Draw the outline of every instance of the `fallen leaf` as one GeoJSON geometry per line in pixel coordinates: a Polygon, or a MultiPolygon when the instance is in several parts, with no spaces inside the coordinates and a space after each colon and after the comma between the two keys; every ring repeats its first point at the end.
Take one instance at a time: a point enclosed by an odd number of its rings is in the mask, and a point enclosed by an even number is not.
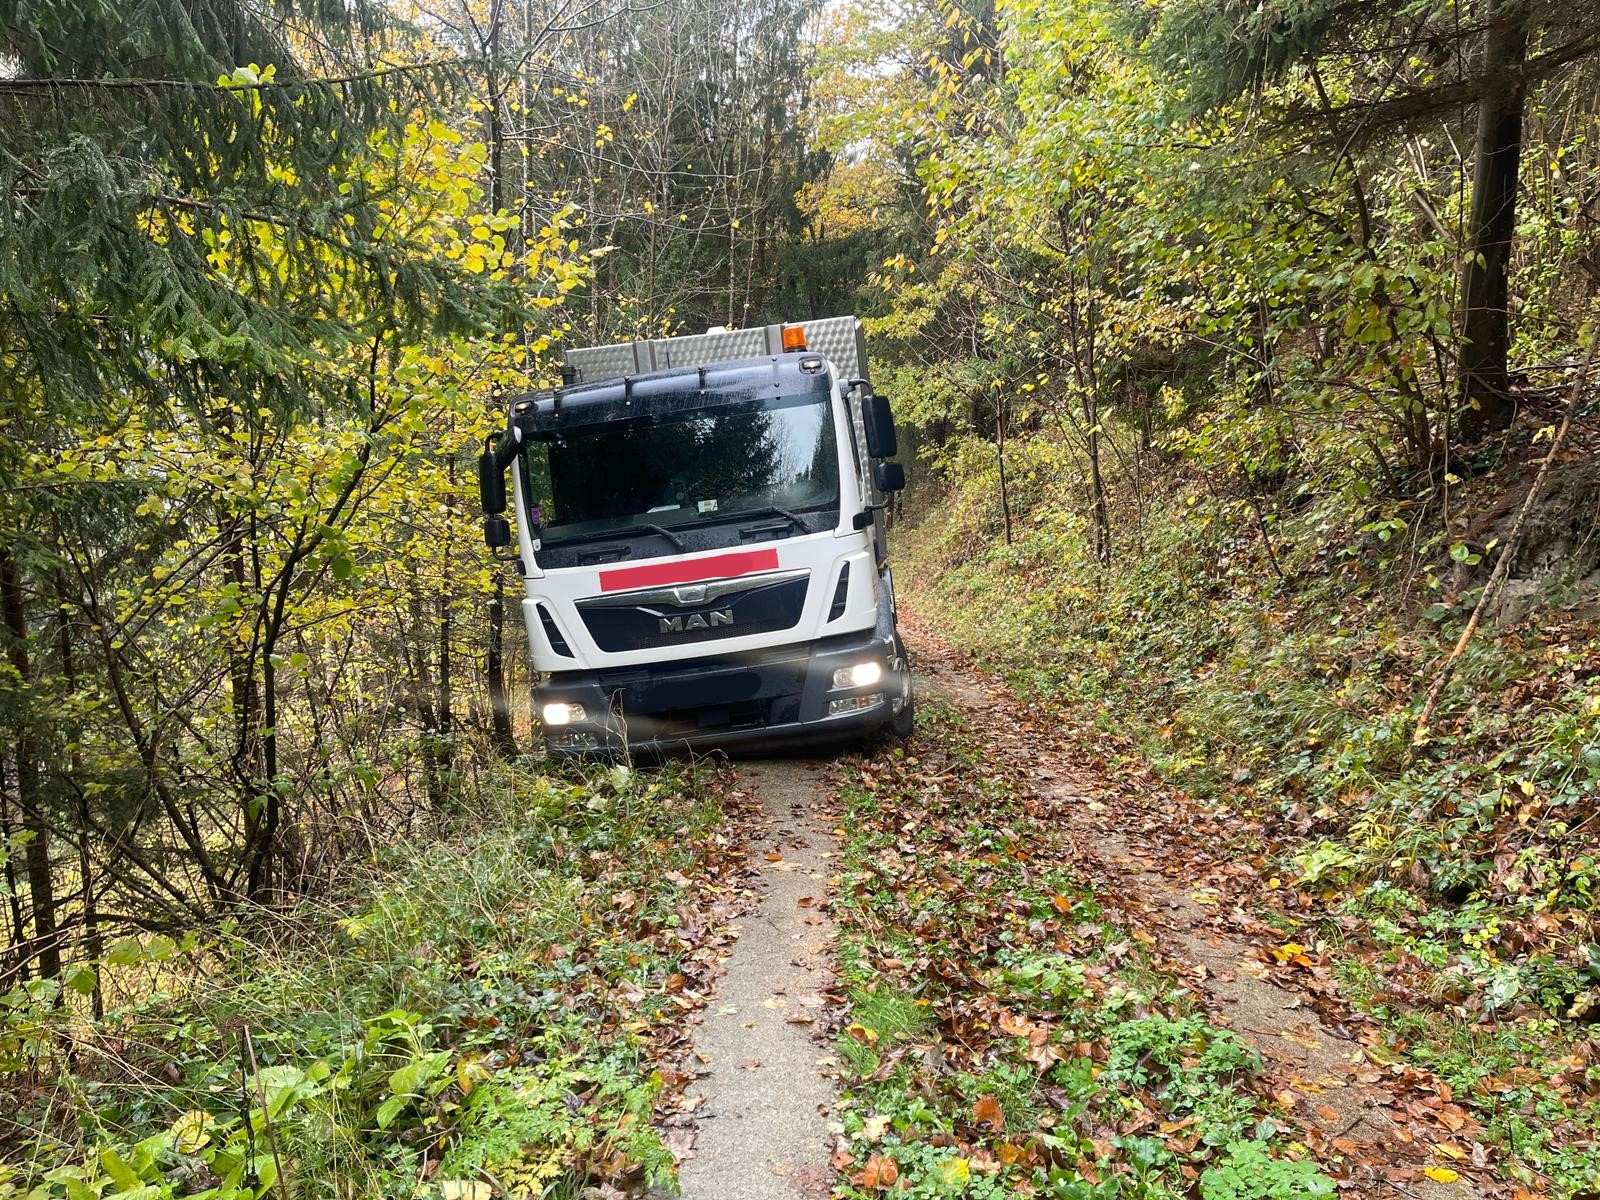
{"type": "Polygon", "coordinates": [[[976,1125],[988,1124],[992,1130],[998,1131],[1004,1126],[1004,1110],[994,1095],[984,1095],[979,1098],[973,1109],[973,1120],[976,1125]]]}
{"type": "Polygon", "coordinates": [[[898,1178],[898,1163],[893,1159],[874,1152],[870,1158],[864,1169],[851,1180],[856,1186],[871,1190],[880,1190],[892,1187],[898,1178]]]}

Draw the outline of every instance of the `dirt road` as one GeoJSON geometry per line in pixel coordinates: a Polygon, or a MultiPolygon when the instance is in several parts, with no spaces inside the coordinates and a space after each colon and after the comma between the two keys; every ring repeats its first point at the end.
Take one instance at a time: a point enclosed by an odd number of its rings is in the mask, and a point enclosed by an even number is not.
{"type": "Polygon", "coordinates": [[[1247,823],[1211,812],[1148,779],[1113,779],[1084,742],[1063,735],[1049,715],[1024,703],[920,628],[912,617],[908,634],[923,691],[944,696],[971,717],[992,743],[995,755],[1021,767],[1066,833],[1075,874],[1094,890],[1096,898],[1150,938],[1168,965],[1197,989],[1213,1017],[1255,1048],[1318,1155],[1348,1163],[1355,1194],[1457,1200],[1480,1194],[1463,1168],[1488,1166],[1482,1147],[1472,1142],[1470,1116],[1423,1079],[1379,1069],[1347,1026],[1349,1012],[1324,972],[1301,972],[1274,929],[1247,906],[1256,872],[1236,849],[1252,837],[1247,823]],[[1460,1176],[1448,1183],[1428,1176],[1430,1166],[1436,1174],[1460,1176]]]}
{"type": "Polygon", "coordinates": [[[698,1124],[692,1156],[681,1165],[680,1180],[684,1200],[819,1200],[831,1191],[828,1124],[834,1094],[828,1050],[813,1039],[831,975],[832,924],[827,914],[826,891],[835,838],[824,818],[829,790],[822,764],[799,758],[739,764],[736,779],[758,804],[763,817],[754,845],[765,888],[757,908],[742,918],[723,977],[695,1036],[690,1102],[698,1124]]]}
{"type": "MultiPolygon", "coordinates": [[[[1112,777],[1090,746],[926,635],[912,618],[907,629],[923,695],[959,713],[982,761],[1019,791],[1014,807],[994,818],[1008,838],[1025,838],[1036,861],[1069,876],[1149,950],[1154,967],[1193,991],[1212,1023],[1253,1047],[1262,1064],[1250,1088],[1339,1180],[1342,1195],[1453,1200],[1499,1194],[1470,1116],[1423,1077],[1373,1059],[1325,971],[1304,970],[1250,904],[1249,830],[1144,780],[1112,777]]],[[[838,1186],[851,1196],[882,1191],[885,1151],[929,1134],[914,1123],[897,1136],[883,1115],[840,1109],[834,1079],[839,1061],[816,1030],[843,1027],[854,1014],[827,1011],[835,963],[829,882],[843,866],[834,834],[841,778],[898,779],[878,854],[903,863],[936,851],[920,809],[936,809],[945,780],[962,762],[929,775],[917,764],[939,734],[930,728],[903,754],[888,746],[846,764],[799,760],[740,764],[736,777],[765,815],[749,846],[766,885],[759,908],[745,917],[695,1039],[691,1104],[698,1128],[681,1176],[689,1200],[821,1198],[838,1186]]],[[[899,1047],[872,1074],[880,1082],[905,1064],[927,1077],[913,1086],[932,1096],[949,1091],[969,1048],[937,1042],[961,1037],[960,1017],[945,1016],[943,1032],[899,1047]]],[[[1052,1025],[1004,1015],[1017,997],[979,990],[967,996],[988,1018],[1048,1040],[1052,1025]]],[[[984,1150],[966,1150],[960,1106],[958,1099],[946,1133],[935,1120],[930,1145],[962,1148],[959,1171],[987,1170],[984,1150]]],[[[951,971],[936,961],[908,964],[897,950],[884,958],[910,997],[930,994],[917,970],[951,971]]],[[[891,914],[864,913],[860,894],[848,898],[852,920],[887,938],[896,926],[891,914]]],[[[923,883],[971,899],[970,886],[945,874],[923,883]]],[[[1053,1049],[1033,1047],[1042,1069],[1034,1091],[1045,1097],[1053,1049]]],[[[1170,1121],[1169,1144],[1183,1145],[1184,1120],[1170,1121]]],[[[1011,1154],[1034,1154],[1020,1138],[1011,1154]]],[[[982,1125],[982,1107],[965,1124],[982,1125]]]]}

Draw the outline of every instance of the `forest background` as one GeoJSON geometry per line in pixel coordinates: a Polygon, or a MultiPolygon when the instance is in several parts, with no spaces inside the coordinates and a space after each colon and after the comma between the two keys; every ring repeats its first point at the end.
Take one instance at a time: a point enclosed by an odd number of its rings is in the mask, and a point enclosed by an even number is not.
{"type": "MultiPolygon", "coordinates": [[[[172,1188],[173,1146],[203,1157],[205,1185],[267,1192],[284,1169],[268,1118],[340,1086],[365,1098],[362,1119],[322,1138],[327,1189],[429,1176],[426,1139],[388,1133],[491,1121],[494,1092],[461,1075],[447,1101],[440,1012],[416,1005],[415,929],[441,919],[380,890],[395,975],[312,1029],[288,1020],[300,994],[341,980],[337,950],[312,973],[284,947],[320,938],[373,868],[445,879],[466,911],[527,887],[558,826],[596,854],[624,856],[639,788],[677,794],[689,829],[710,829],[710,801],[695,774],[553,782],[538,774],[519,633],[504,620],[517,581],[481,548],[470,466],[506,395],[551,378],[564,344],[856,312],[868,320],[877,372],[919,451],[902,575],[951,637],[1031,693],[1074,710],[1180,785],[1266,819],[1300,885],[1349,892],[1351,916],[1430,968],[1419,1004],[1443,1015],[1582,1022],[1600,981],[1592,908],[1600,722],[1593,606],[1600,588],[1592,361],[1600,264],[1600,5],[1542,0],[1286,0],[1272,4],[1066,0],[822,7],[802,0],[334,5],[0,3],[0,412],[0,581],[6,661],[0,666],[3,1068],[18,1100],[0,1135],[20,1188],[172,1188]],[[244,977],[262,988],[201,1029],[164,1006],[244,977]],[[275,1020],[271,1078],[238,1114],[203,1099],[265,1076],[238,1048],[275,1020]],[[453,840],[464,830],[507,839],[503,859],[453,840]]],[[[589,1118],[564,1125],[553,1170],[589,1178],[624,1169],[582,1140],[589,1118]]],[[[631,1050],[606,1049],[615,1102],[641,1122],[631,1050]]],[[[584,1058],[520,982],[528,1023],[584,1058]]]]}

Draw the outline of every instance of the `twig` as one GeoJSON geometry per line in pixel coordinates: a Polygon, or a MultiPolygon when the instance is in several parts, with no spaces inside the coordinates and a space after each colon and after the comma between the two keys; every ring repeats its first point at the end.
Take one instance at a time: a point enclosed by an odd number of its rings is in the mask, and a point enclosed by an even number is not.
{"type": "Polygon", "coordinates": [[[262,1109],[263,1126],[274,1164],[276,1189],[284,1200],[291,1200],[289,1194],[266,1096],[248,1025],[242,1029],[242,1038],[249,1057],[252,1072],[255,1078],[256,1088],[262,1109]]]}
{"type": "Polygon", "coordinates": [[[1259,497],[1251,493],[1249,500],[1256,516],[1257,524],[1263,540],[1269,562],[1280,583],[1287,584],[1286,579],[1271,542],[1270,534],[1266,525],[1259,497]]]}
{"type": "Polygon", "coordinates": [[[1429,691],[1411,741],[1413,750],[1427,743],[1429,723],[1444,690],[1452,678],[1456,668],[1474,636],[1491,601],[1504,583],[1521,542],[1527,519],[1542,492],[1548,476],[1586,392],[1586,385],[1600,342],[1600,330],[1591,327],[1589,348],[1572,386],[1562,419],[1536,476],[1519,510],[1490,577],[1482,591],[1467,624],[1429,691]]]}

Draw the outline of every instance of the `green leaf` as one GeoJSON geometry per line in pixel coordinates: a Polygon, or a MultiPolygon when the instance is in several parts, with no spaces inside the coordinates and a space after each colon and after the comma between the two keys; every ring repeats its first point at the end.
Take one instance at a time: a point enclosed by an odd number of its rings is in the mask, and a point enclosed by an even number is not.
{"type": "Polygon", "coordinates": [[[441,1051],[416,1059],[393,1072],[389,1081],[390,1090],[397,1094],[413,1094],[419,1092],[427,1081],[435,1076],[443,1068],[449,1057],[449,1052],[441,1051]]]}
{"type": "Polygon", "coordinates": [[[406,1106],[410,1101],[410,1097],[406,1095],[395,1095],[381,1103],[375,1113],[375,1121],[378,1129],[382,1130],[386,1129],[406,1106]]]}
{"type": "Polygon", "coordinates": [[[85,965],[78,965],[71,968],[65,973],[64,985],[67,989],[79,995],[87,995],[93,992],[98,978],[96,971],[92,967],[85,965]]]}
{"type": "Polygon", "coordinates": [[[114,942],[105,953],[103,961],[112,965],[121,966],[131,965],[144,961],[144,950],[138,939],[133,937],[126,937],[114,942]]]}
{"type": "Polygon", "coordinates": [[[156,935],[147,940],[143,947],[143,954],[146,960],[154,962],[164,961],[174,955],[177,950],[177,943],[172,939],[163,935],[156,935]]]}
{"type": "Polygon", "coordinates": [[[101,1150],[100,1159],[102,1167],[119,1188],[126,1190],[138,1187],[142,1182],[131,1166],[112,1148],[106,1147],[101,1150]]]}

